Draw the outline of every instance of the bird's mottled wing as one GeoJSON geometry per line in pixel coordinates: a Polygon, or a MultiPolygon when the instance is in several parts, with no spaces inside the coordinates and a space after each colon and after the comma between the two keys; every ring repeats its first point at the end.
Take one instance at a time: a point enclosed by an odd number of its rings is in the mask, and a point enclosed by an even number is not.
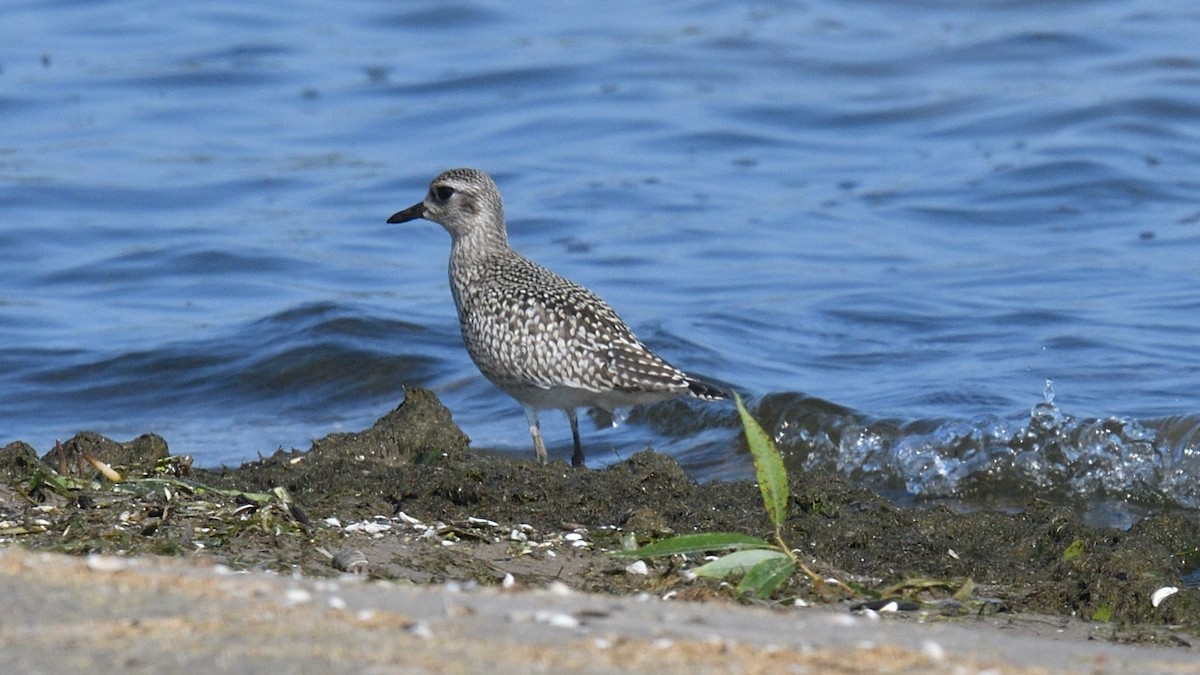
{"type": "Polygon", "coordinates": [[[545,388],[563,386],[597,392],[616,390],[688,393],[687,376],[646,349],[608,304],[588,290],[524,258],[515,255],[492,269],[489,278],[474,280],[458,300],[472,310],[459,313],[468,350],[485,375],[501,384],[508,382],[545,388]]]}

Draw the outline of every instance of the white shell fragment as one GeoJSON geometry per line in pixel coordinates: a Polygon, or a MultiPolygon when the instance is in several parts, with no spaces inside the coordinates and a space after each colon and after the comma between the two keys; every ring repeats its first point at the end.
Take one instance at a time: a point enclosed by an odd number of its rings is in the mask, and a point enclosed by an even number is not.
{"type": "Polygon", "coordinates": [[[1179,591],[1178,587],[1169,586],[1165,586],[1155,590],[1151,597],[1151,602],[1153,607],[1158,607],[1165,599],[1179,591]]]}
{"type": "Polygon", "coordinates": [[[360,521],[362,522],[352,523],[344,527],[344,532],[362,532],[371,535],[381,534],[391,529],[391,525],[387,523],[370,521],[360,521]]]}
{"type": "Polygon", "coordinates": [[[641,560],[638,560],[626,567],[625,570],[628,574],[637,575],[648,575],[648,567],[645,561],[641,560]]]}
{"type": "Polygon", "coordinates": [[[420,526],[424,524],[421,521],[401,511],[396,514],[396,518],[409,525],[416,526],[420,526]]]}
{"type": "Polygon", "coordinates": [[[580,625],[580,621],[575,617],[569,614],[559,612],[547,611],[536,611],[533,617],[535,622],[542,623],[561,628],[575,628],[580,625]]]}

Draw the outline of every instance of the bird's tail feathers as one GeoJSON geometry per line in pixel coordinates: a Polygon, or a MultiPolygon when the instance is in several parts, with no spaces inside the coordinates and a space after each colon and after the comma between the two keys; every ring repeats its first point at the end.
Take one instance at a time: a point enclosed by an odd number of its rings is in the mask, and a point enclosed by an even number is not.
{"type": "Polygon", "coordinates": [[[714,385],[688,377],[687,381],[689,392],[691,396],[705,400],[718,400],[730,398],[730,393],[723,389],[714,385]]]}

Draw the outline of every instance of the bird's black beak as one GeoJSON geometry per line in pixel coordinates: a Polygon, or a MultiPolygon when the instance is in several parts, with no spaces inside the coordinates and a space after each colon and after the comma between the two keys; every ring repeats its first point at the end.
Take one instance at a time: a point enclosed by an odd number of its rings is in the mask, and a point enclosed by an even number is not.
{"type": "Polygon", "coordinates": [[[387,223],[392,224],[402,223],[417,219],[423,218],[425,213],[424,204],[422,201],[412,206],[396,213],[387,219],[387,223]]]}

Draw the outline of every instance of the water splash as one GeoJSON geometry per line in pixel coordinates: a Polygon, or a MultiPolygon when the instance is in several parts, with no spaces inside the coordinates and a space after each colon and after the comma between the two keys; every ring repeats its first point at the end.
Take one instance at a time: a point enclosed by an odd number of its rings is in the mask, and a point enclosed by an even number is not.
{"type": "Polygon", "coordinates": [[[766,396],[759,404],[760,414],[773,426],[775,439],[792,464],[811,470],[834,470],[877,489],[902,490],[915,497],[960,499],[975,502],[1009,501],[1032,497],[1081,504],[1092,510],[1127,513],[1132,509],[1168,507],[1200,509],[1200,415],[1141,420],[1124,417],[1076,418],[1058,406],[1052,380],[1046,381],[1042,400],[1033,405],[1026,416],[1007,419],[994,415],[981,415],[969,419],[901,421],[875,419],[813,398],[787,394],[766,396]]]}
{"type": "Polygon", "coordinates": [[[609,423],[611,428],[618,428],[626,422],[630,413],[629,409],[616,409],[610,413],[610,419],[609,423]]]}

